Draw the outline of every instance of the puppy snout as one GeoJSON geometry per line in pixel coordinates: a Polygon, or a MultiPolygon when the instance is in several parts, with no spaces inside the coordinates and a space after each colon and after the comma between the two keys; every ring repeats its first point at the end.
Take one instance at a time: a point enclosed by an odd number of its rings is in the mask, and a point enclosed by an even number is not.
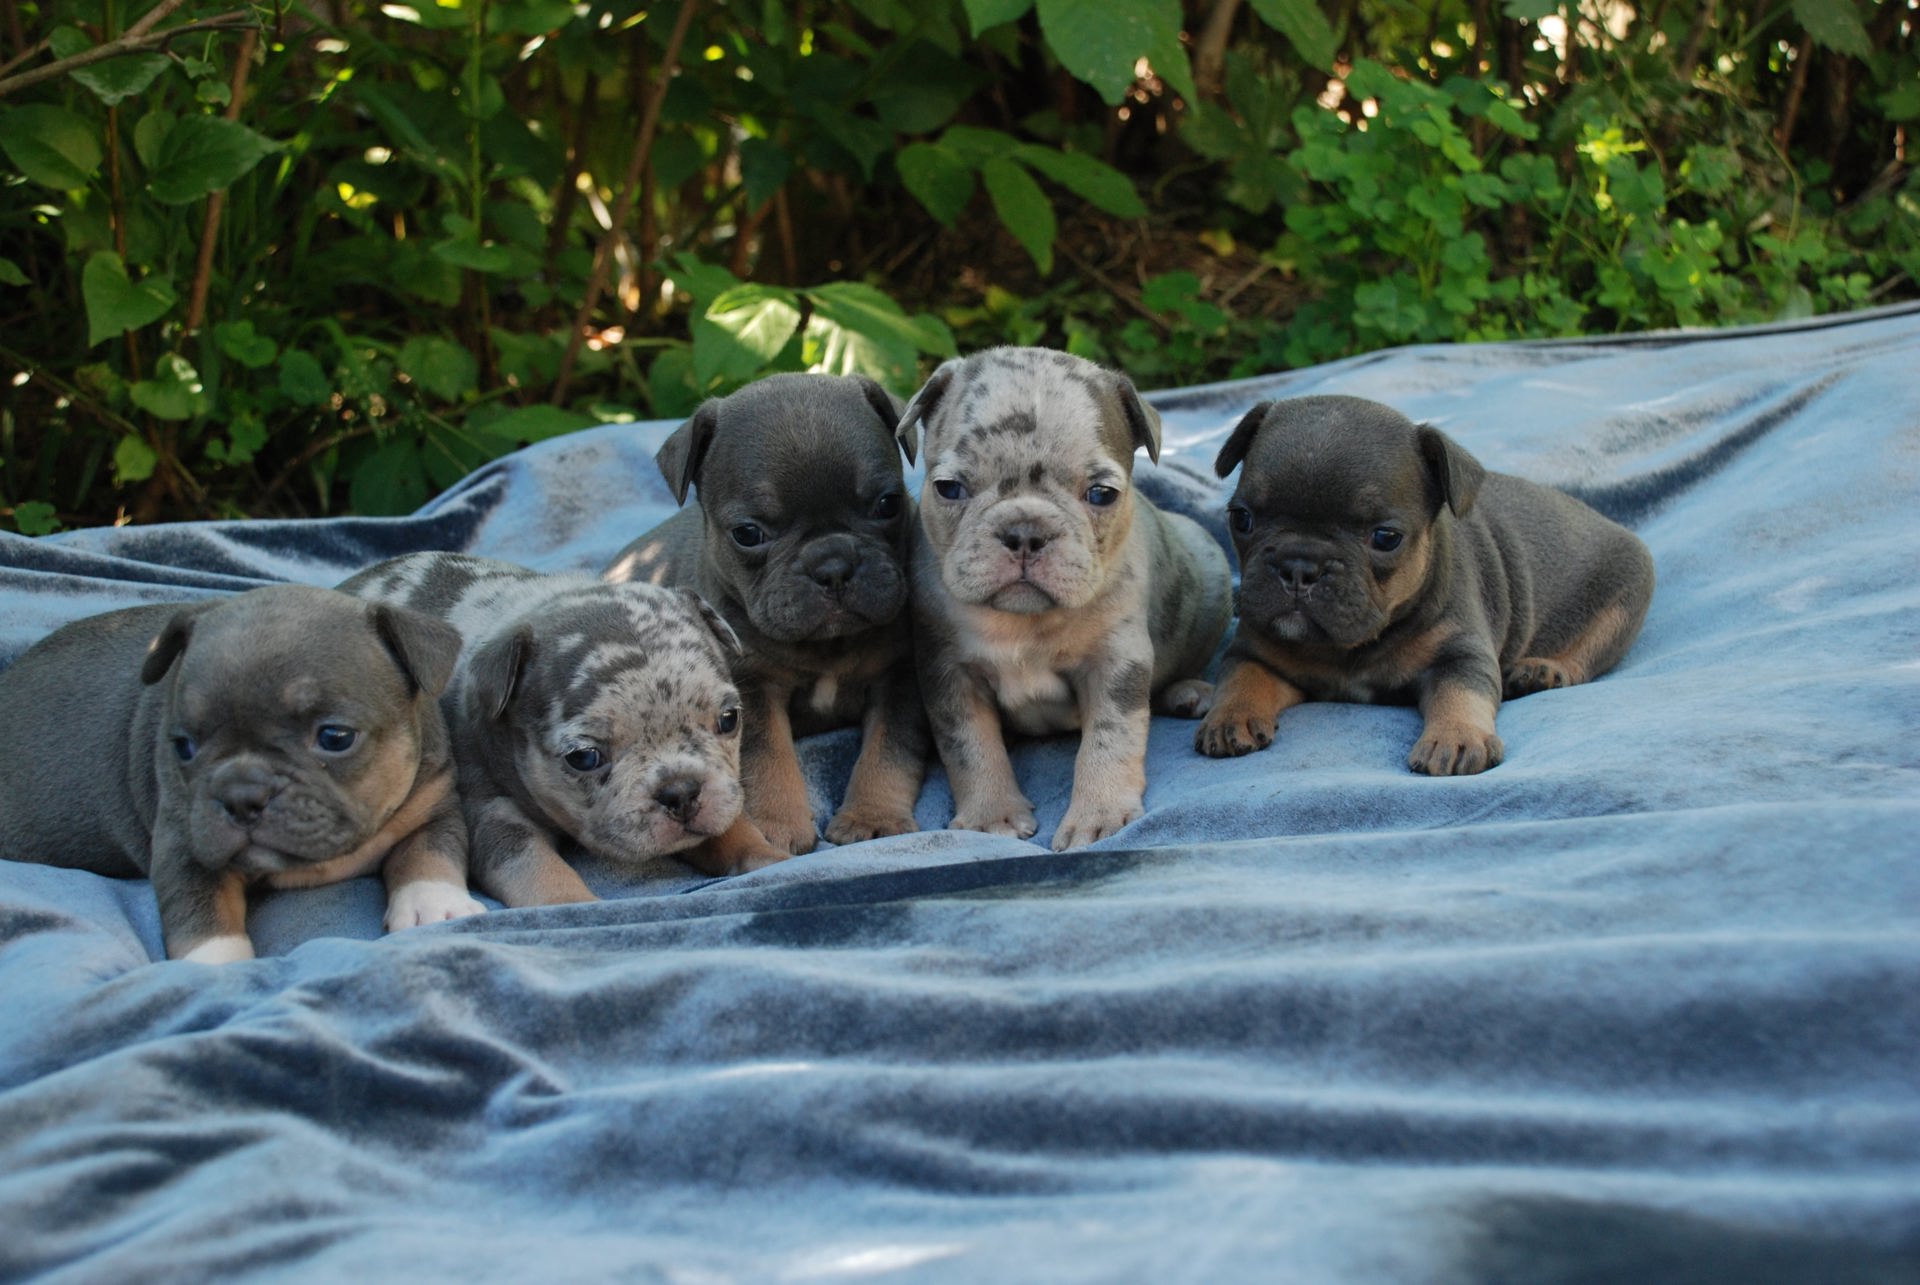
{"type": "Polygon", "coordinates": [[[834,591],[844,588],[853,577],[857,569],[857,560],[843,554],[835,553],[817,559],[807,567],[807,574],[812,581],[823,589],[834,591]]]}
{"type": "Polygon", "coordinates": [[[222,782],[214,793],[214,797],[233,824],[243,829],[249,829],[256,825],[279,790],[277,785],[270,779],[250,776],[222,782]]]}
{"type": "Polygon", "coordinates": [[[654,798],[663,810],[675,820],[683,824],[689,822],[698,810],[700,801],[701,783],[697,777],[679,776],[668,780],[655,789],[654,798]]]}
{"type": "Polygon", "coordinates": [[[1267,567],[1281,585],[1296,595],[1306,593],[1326,574],[1327,566],[1323,561],[1310,557],[1295,555],[1290,556],[1270,555],[1267,560],[1267,567]]]}
{"type": "Polygon", "coordinates": [[[1016,555],[1030,555],[1039,553],[1050,541],[1052,533],[1043,529],[1036,523],[1023,521],[1010,524],[998,530],[998,538],[1004,547],[1016,555]]]}

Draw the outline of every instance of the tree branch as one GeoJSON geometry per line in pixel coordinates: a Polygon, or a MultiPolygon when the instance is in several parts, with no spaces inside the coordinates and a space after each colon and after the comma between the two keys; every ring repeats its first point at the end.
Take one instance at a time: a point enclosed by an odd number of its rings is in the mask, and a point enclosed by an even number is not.
{"type": "Polygon", "coordinates": [[[259,28],[250,11],[242,10],[190,22],[162,31],[152,30],[158,21],[184,4],[186,0],[162,0],[161,4],[117,38],[63,59],[0,80],[0,98],[75,70],[116,57],[164,48],[175,38],[195,31],[253,29],[259,28]]]}

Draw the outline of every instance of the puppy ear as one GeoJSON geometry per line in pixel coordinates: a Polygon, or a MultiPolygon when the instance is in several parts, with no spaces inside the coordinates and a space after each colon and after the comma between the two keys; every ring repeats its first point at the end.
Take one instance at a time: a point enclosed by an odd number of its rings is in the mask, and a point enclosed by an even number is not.
{"type": "Polygon", "coordinates": [[[424,691],[429,697],[437,697],[443,692],[452,675],[462,644],[461,635],[448,624],[418,611],[377,602],[368,608],[374,630],[415,692],[424,691]]]}
{"type": "Polygon", "coordinates": [[[684,504],[690,485],[695,484],[712,440],[718,417],[719,399],[709,399],[698,408],[693,416],[672,433],[657,453],[656,462],[675,497],[677,503],[684,504]]]}
{"type": "Polygon", "coordinates": [[[150,643],[140,671],[140,677],[143,685],[151,685],[161,680],[185,649],[191,637],[195,618],[205,606],[194,606],[182,609],[172,616],[150,643]]]}
{"type": "Polygon", "coordinates": [[[732,627],[716,609],[697,593],[687,589],[677,590],[690,607],[694,609],[728,655],[736,657],[744,655],[744,648],[732,627]]]}
{"type": "Polygon", "coordinates": [[[1445,434],[1429,425],[1421,424],[1417,428],[1419,450],[1436,487],[1439,499],[1458,516],[1464,515],[1472,505],[1484,479],[1486,470],[1476,458],[1445,434]]]}
{"type": "Polygon", "coordinates": [[[1151,461],[1157,464],[1160,452],[1162,435],[1162,422],[1157,412],[1143,401],[1129,378],[1115,374],[1116,388],[1122,411],[1128,425],[1133,451],[1145,448],[1151,461]]]}
{"type": "Polygon", "coordinates": [[[850,376],[857,381],[866,400],[884,425],[890,435],[897,434],[901,417],[902,403],[895,395],[870,378],[860,375],[850,376]]]}
{"type": "Polygon", "coordinates": [[[473,678],[473,693],[489,720],[497,721],[504,715],[519,684],[532,653],[534,640],[531,627],[524,625],[511,633],[495,637],[479,648],[470,661],[469,668],[473,678]]]}
{"type": "Polygon", "coordinates": [[[1225,478],[1243,461],[1259,428],[1264,421],[1268,411],[1275,403],[1270,400],[1259,402],[1248,411],[1235,426],[1216,458],[1214,468],[1217,476],[1225,478]]]}
{"type": "Polygon", "coordinates": [[[955,378],[963,362],[957,358],[944,362],[933,374],[925,385],[909,400],[899,416],[896,428],[896,438],[908,463],[914,464],[919,447],[919,429],[922,424],[930,421],[955,378]]]}

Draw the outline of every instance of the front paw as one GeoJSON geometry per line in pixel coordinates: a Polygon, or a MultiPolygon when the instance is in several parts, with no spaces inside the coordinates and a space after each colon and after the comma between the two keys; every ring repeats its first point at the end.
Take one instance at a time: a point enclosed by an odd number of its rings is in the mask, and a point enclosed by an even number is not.
{"type": "Polygon", "coordinates": [[[901,812],[849,802],[829,822],[824,834],[827,840],[837,845],[845,845],[876,838],[918,832],[917,822],[911,812],[901,812]]]}
{"type": "Polygon", "coordinates": [[[1198,678],[1175,682],[1162,692],[1158,701],[1159,712],[1175,717],[1191,719],[1204,717],[1211,710],[1214,698],[1214,685],[1198,678]]]}
{"type": "Polygon", "coordinates": [[[1522,657],[1504,675],[1504,694],[1510,698],[1516,698],[1536,692],[1561,688],[1577,684],[1581,680],[1564,665],[1550,658],[1536,657],[1522,657]]]}
{"type": "Polygon", "coordinates": [[[485,913],[485,906],[469,894],[466,889],[449,884],[430,880],[419,880],[400,887],[390,895],[384,921],[384,930],[391,932],[485,913]]]}
{"type": "Polygon", "coordinates": [[[1037,831],[1037,822],[1031,803],[1022,796],[1016,796],[1010,799],[990,800],[983,804],[961,809],[953,818],[949,828],[970,830],[1025,839],[1031,838],[1037,831]]]}
{"type": "Polygon", "coordinates": [[[1471,726],[1452,725],[1439,728],[1429,727],[1414,747],[1407,760],[1410,769],[1432,776],[1469,775],[1481,773],[1499,764],[1504,756],[1504,746],[1500,737],[1492,731],[1471,726]]]}
{"type": "Polygon", "coordinates": [[[781,852],[781,856],[805,854],[812,851],[817,845],[818,835],[810,809],[781,810],[771,813],[755,812],[753,819],[766,840],[781,852]]]}
{"type": "Polygon", "coordinates": [[[1273,741],[1277,724],[1277,717],[1250,712],[1243,705],[1237,709],[1230,707],[1214,707],[1196,731],[1194,743],[1196,750],[1209,757],[1235,757],[1268,747],[1273,741]]]}
{"type": "Polygon", "coordinates": [[[1056,831],[1052,845],[1056,852],[1087,845],[1112,836],[1144,814],[1142,802],[1138,799],[1126,802],[1071,805],[1056,831]]]}

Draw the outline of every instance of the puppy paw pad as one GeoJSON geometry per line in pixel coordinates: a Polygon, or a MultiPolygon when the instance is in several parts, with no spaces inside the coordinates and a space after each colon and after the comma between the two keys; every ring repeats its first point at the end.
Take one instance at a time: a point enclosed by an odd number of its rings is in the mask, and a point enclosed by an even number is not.
{"type": "Polygon", "coordinates": [[[1411,770],[1432,776],[1454,776],[1478,774],[1498,765],[1504,758],[1504,744],[1497,735],[1470,730],[1426,735],[1415,746],[1407,761],[1411,770]]]}
{"type": "Polygon", "coordinates": [[[1052,848],[1057,852],[1088,845],[1112,836],[1142,816],[1142,808],[1137,806],[1093,809],[1081,814],[1071,810],[1059,826],[1053,839],[1052,848]]]}
{"type": "Polygon", "coordinates": [[[1276,722],[1245,718],[1209,716],[1195,734],[1195,749],[1209,757],[1236,757],[1268,747],[1274,739],[1276,722]]]}
{"type": "Polygon", "coordinates": [[[1557,689],[1577,684],[1579,679],[1566,667],[1551,659],[1532,657],[1519,659],[1506,673],[1504,683],[1505,694],[1509,697],[1519,697],[1539,691],[1557,689]]]}
{"type": "Polygon", "coordinates": [[[957,813],[949,828],[970,830],[1022,839],[1031,838],[1037,831],[1037,821],[1030,806],[1014,807],[957,813]]]}
{"type": "Polygon", "coordinates": [[[830,820],[824,836],[835,845],[844,845],[881,837],[918,832],[918,825],[911,814],[890,814],[853,809],[844,809],[830,820]]]}
{"type": "Polygon", "coordinates": [[[485,906],[463,889],[444,883],[421,881],[401,887],[390,898],[384,922],[385,930],[391,932],[485,913],[485,906]]]}

